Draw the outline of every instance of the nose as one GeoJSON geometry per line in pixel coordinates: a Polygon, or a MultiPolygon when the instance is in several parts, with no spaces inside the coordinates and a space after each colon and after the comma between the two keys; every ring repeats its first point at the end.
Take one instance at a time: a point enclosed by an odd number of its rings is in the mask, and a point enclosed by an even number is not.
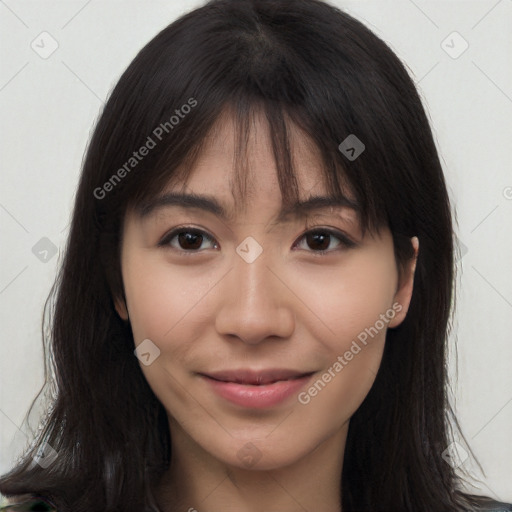
{"type": "Polygon", "coordinates": [[[234,259],[234,266],[223,281],[219,294],[220,299],[215,322],[217,331],[220,335],[240,338],[246,344],[254,345],[260,343],[268,338],[287,338],[292,334],[295,327],[294,313],[292,307],[291,292],[268,263],[263,254],[250,264],[237,255],[234,259]]]}

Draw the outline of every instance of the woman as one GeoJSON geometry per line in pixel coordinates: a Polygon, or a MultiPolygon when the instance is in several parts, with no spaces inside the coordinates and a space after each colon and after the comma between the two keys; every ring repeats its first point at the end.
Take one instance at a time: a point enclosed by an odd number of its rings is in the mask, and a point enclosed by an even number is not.
{"type": "Polygon", "coordinates": [[[26,503],[6,510],[43,509],[66,511],[143,511],[212,510],[421,511],[512,510],[508,505],[465,494],[449,460],[452,416],[446,397],[445,347],[453,294],[453,236],[450,207],[442,170],[422,104],[410,78],[393,52],[362,24],[341,11],[317,0],[216,0],[175,21],[143,48],[122,76],[98,121],[84,162],[64,264],[57,282],[51,338],[54,402],[39,439],[20,464],[0,480],[0,491],[26,503]]]}

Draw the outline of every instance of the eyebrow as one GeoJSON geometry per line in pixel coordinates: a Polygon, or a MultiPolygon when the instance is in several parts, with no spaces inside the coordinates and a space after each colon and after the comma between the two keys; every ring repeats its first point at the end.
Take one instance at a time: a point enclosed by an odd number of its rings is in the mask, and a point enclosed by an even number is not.
{"type": "MultiPolygon", "coordinates": [[[[230,216],[224,207],[219,203],[215,197],[203,194],[171,192],[156,197],[143,204],[139,209],[139,216],[143,219],[148,217],[163,208],[175,206],[191,209],[199,209],[213,214],[226,221],[229,220],[230,216]]],[[[348,208],[354,210],[358,215],[360,212],[360,208],[357,202],[344,196],[313,196],[303,200],[298,200],[288,207],[281,209],[276,222],[282,222],[291,216],[296,217],[304,216],[311,212],[331,208],[348,208]]]]}

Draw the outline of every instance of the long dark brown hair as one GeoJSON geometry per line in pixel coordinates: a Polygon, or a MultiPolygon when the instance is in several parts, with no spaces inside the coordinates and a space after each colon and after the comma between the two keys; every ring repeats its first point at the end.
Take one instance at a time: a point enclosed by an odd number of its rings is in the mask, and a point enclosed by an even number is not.
{"type": "MultiPolygon", "coordinates": [[[[388,331],[382,364],[370,393],[350,420],[341,486],[344,511],[467,511],[476,502],[459,491],[458,477],[441,455],[451,442],[450,425],[456,426],[447,398],[446,344],[452,311],[454,260],[452,215],[444,178],[428,120],[414,84],[399,59],[384,42],[353,17],[319,0],[214,0],[169,24],[139,52],[115,86],[97,123],[84,160],[65,257],[47,305],[50,333],[45,341],[47,386],[56,394],[36,443],[12,470],[0,479],[0,491],[8,496],[29,492],[51,497],[62,511],[89,512],[93,510],[133,512],[158,510],[150,489],[169,465],[172,456],[166,412],[146,381],[135,356],[131,326],[117,315],[112,298],[124,296],[120,268],[120,235],[127,206],[140,206],[172,179],[185,179],[207,135],[221,114],[229,110],[238,124],[238,158],[243,155],[251,118],[256,110],[264,111],[271,133],[283,203],[292,200],[298,193],[288,142],[290,123],[300,128],[321,152],[325,179],[333,196],[341,195],[348,185],[361,206],[362,225],[371,230],[386,225],[392,232],[397,263],[400,267],[413,255],[409,237],[418,236],[420,244],[411,305],[404,323],[388,331]],[[365,151],[353,161],[344,157],[337,146],[352,133],[365,144],[365,151]],[[47,444],[58,452],[55,461],[45,470],[32,459],[47,444]],[[130,160],[139,148],[151,145],[155,144],[142,159],[130,160]]],[[[241,196],[245,193],[243,171],[237,177],[241,196]]]]}

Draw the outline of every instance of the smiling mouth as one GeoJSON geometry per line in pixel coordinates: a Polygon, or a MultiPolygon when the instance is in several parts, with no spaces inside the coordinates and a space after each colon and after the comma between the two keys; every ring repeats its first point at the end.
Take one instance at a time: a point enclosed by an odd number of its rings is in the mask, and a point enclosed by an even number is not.
{"type": "Polygon", "coordinates": [[[227,372],[217,372],[210,374],[198,374],[210,387],[217,396],[233,405],[247,409],[254,409],[267,410],[285,404],[305,386],[315,372],[300,372],[289,370],[269,370],[257,372],[236,370],[227,372]]]}

